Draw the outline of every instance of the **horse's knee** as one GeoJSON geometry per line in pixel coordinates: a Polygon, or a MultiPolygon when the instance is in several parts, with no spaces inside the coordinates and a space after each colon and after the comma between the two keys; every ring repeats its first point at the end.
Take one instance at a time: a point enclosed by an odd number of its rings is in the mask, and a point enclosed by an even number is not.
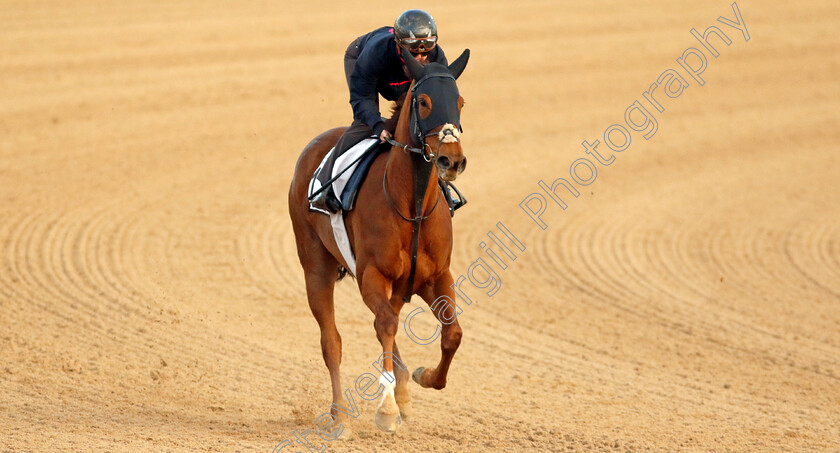
{"type": "Polygon", "coordinates": [[[375,314],[374,327],[380,342],[383,337],[395,337],[398,331],[399,324],[397,315],[390,309],[388,310],[381,310],[375,314]]]}
{"type": "Polygon", "coordinates": [[[459,325],[451,325],[443,329],[441,340],[441,346],[444,352],[453,352],[458,349],[462,338],[462,330],[459,325]]]}

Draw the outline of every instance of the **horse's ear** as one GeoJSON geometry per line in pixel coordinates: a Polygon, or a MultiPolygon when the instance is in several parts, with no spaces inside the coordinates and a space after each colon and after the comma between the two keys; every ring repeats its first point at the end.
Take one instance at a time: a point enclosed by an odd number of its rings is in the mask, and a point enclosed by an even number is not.
{"type": "Polygon", "coordinates": [[[399,48],[401,49],[402,56],[411,77],[416,80],[419,79],[421,74],[423,70],[423,66],[413,57],[409,51],[403,48],[399,48]]]}
{"type": "Polygon", "coordinates": [[[450,72],[456,79],[460,76],[464,69],[469,59],[470,53],[470,49],[465,49],[463,53],[450,65],[448,67],[450,72]]]}

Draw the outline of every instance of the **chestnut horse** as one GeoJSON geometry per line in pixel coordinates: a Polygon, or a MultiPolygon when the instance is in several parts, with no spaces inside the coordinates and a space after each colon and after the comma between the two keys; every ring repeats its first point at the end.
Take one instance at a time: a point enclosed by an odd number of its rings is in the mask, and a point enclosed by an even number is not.
{"type": "MultiPolygon", "coordinates": [[[[434,369],[417,368],[411,377],[424,388],[444,389],[450,364],[461,340],[462,330],[455,316],[453,279],[449,269],[453,238],[451,216],[436,178],[451,182],[465,169],[466,161],[460,143],[460,111],[463,104],[456,83],[469,58],[468,49],[449,67],[435,62],[424,66],[403,51],[406,67],[413,80],[399,115],[390,152],[379,155],[372,164],[357,196],[355,209],[345,213],[345,223],[356,262],[355,275],[363,301],[375,315],[374,328],[382,347],[380,389],[384,393],[374,418],[381,430],[393,432],[409,413],[408,373],[394,340],[398,330],[400,310],[413,293],[419,295],[441,322],[441,360],[434,369]],[[437,177],[430,177],[434,167],[437,177]]],[[[348,407],[340,384],[341,340],[334,318],[334,285],[348,267],[335,241],[329,217],[309,209],[307,190],[311,177],[324,156],[335,144],[346,128],[336,128],[319,135],[305,147],[297,163],[289,195],[289,207],[299,258],[304,271],[309,306],[320,327],[322,353],[331,378],[333,403],[330,411],[337,420],[344,419],[337,406],[348,407]]]]}

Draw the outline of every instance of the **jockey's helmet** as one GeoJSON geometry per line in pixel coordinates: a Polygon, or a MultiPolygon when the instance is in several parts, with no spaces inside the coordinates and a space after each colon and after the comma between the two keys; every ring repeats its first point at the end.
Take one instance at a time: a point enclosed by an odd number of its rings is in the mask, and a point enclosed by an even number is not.
{"type": "Polygon", "coordinates": [[[431,51],[435,46],[438,38],[436,25],[434,20],[430,14],[422,10],[415,9],[403,12],[396,20],[394,26],[395,39],[400,46],[413,53],[425,53],[431,51]]]}

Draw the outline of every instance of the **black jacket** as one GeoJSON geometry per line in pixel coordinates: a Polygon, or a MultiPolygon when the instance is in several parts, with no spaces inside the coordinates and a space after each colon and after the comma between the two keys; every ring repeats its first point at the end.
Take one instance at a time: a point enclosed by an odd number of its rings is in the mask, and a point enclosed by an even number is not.
{"type": "MultiPolygon", "coordinates": [[[[393,27],[382,27],[358,39],[359,53],[352,73],[349,78],[350,100],[355,120],[361,121],[371,127],[376,135],[380,134],[384,125],[379,113],[378,94],[390,101],[396,101],[410,87],[410,81],[403,68],[403,61],[393,34],[393,27]]],[[[443,50],[436,45],[427,58],[430,62],[447,63],[443,50]]]]}

